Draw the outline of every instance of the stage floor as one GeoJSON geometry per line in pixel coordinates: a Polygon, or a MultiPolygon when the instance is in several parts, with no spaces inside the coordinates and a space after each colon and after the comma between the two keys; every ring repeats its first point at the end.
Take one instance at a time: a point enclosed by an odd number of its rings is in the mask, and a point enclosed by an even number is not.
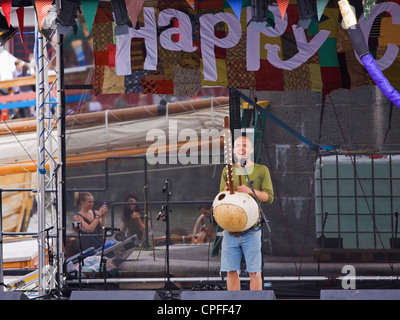
{"type": "MultiPolygon", "coordinates": [[[[110,288],[122,290],[160,290],[171,289],[180,291],[207,290],[226,290],[224,274],[220,275],[220,255],[210,256],[211,248],[208,244],[196,245],[169,245],[168,257],[165,245],[151,249],[135,250],[127,259],[118,266],[119,271],[118,278],[108,277],[106,281],[110,288]],[[169,265],[169,277],[167,273],[169,265]]],[[[374,263],[358,262],[322,262],[318,265],[313,257],[294,257],[265,255],[263,268],[264,286],[266,290],[273,290],[277,299],[319,299],[321,290],[330,289],[343,289],[343,277],[347,276],[347,271],[342,272],[342,268],[347,265],[354,267],[357,289],[395,289],[400,288],[400,284],[397,278],[400,271],[400,264],[385,262],[374,263]]],[[[87,288],[94,286],[101,289],[105,282],[100,278],[96,279],[82,279],[83,286],[87,288]]],[[[241,274],[242,290],[247,290],[249,281],[247,274],[244,270],[241,274]]],[[[76,286],[76,279],[72,283],[76,286]]]]}

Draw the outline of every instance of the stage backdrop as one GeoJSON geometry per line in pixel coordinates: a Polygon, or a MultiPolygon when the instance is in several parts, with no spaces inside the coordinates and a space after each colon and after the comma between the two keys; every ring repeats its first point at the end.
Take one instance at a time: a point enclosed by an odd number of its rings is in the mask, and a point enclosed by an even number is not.
{"type": "MultiPolygon", "coordinates": [[[[306,90],[320,92],[324,95],[338,88],[353,88],[367,84],[374,84],[355,54],[347,32],[343,29],[337,1],[328,1],[320,20],[302,21],[296,1],[290,1],[283,20],[278,5],[269,5],[270,23],[249,22],[252,17],[249,1],[243,1],[241,13],[234,12],[226,0],[198,1],[193,9],[185,0],[164,0],[155,2],[146,1],[138,17],[138,28],[130,28],[128,34],[115,35],[111,3],[100,2],[93,26],[95,69],[95,93],[140,93],[171,94],[179,96],[195,96],[201,86],[216,86],[263,91],[306,90]]],[[[365,20],[363,8],[355,6],[357,18],[370,49],[379,67],[394,87],[400,87],[400,0],[378,2],[365,20]]]]}

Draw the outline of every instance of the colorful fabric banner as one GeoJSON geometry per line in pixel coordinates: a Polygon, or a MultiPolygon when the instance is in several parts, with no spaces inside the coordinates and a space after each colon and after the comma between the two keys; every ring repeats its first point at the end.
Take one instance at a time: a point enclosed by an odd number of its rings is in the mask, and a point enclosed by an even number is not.
{"type": "MultiPolygon", "coordinates": [[[[275,26],[265,25],[262,30],[250,23],[251,15],[250,1],[244,2],[239,21],[229,5],[218,0],[198,1],[194,10],[188,6],[186,1],[168,0],[169,4],[175,4],[172,10],[163,0],[162,7],[146,1],[139,16],[140,29],[131,28],[128,35],[117,36],[115,41],[113,31],[112,9],[110,4],[100,2],[93,27],[94,54],[96,67],[94,88],[97,93],[119,93],[124,92],[169,94],[194,97],[202,86],[218,86],[263,91],[306,90],[320,92],[324,95],[339,88],[351,89],[363,85],[374,84],[355,54],[347,31],[341,27],[339,9],[333,1],[329,1],[323,12],[324,22],[312,20],[306,30],[298,25],[299,11],[296,3],[288,5],[283,19],[278,5],[270,5],[269,10],[275,26]],[[178,8],[184,2],[184,8],[178,8]],[[178,20],[178,24],[172,22],[178,20]]],[[[374,22],[374,28],[380,28],[380,34],[371,33],[375,18],[385,12],[393,17],[400,16],[400,5],[393,1],[387,1],[375,5],[368,20],[360,17],[359,22],[368,41],[370,50],[385,75],[394,87],[400,87],[399,69],[400,65],[397,37],[398,28],[388,26],[400,26],[396,18],[384,18],[374,22]]]]}

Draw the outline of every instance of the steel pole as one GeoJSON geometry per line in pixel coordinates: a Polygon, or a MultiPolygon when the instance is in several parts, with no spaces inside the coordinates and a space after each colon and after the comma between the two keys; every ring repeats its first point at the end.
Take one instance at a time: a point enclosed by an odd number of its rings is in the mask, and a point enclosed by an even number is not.
{"type": "Polygon", "coordinates": [[[39,31],[38,22],[36,19],[36,61],[37,65],[36,80],[36,110],[37,132],[37,184],[38,188],[37,197],[38,233],[38,286],[39,296],[44,295],[44,285],[43,280],[45,269],[46,259],[45,236],[43,231],[45,228],[45,175],[46,171],[45,166],[45,134],[44,130],[45,112],[45,76],[44,59],[43,36],[39,31]]]}

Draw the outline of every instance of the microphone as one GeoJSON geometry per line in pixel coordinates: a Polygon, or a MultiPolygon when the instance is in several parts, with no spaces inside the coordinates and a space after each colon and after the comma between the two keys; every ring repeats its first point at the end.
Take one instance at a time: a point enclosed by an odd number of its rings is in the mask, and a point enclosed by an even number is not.
{"type": "Polygon", "coordinates": [[[117,234],[116,232],[115,239],[118,241],[123,241],[127,239],[127,238],[123,232],[118,232],[117,234]]]}
{"type": "Polygon", "coordinates": [[[120,231],[120,228],[110,227],[103,227],[101,228],[107,232],[108,231],[120,231]]]}
{"type": "Polygon", "coordinates": [[[79,221],[75,221],[72,223],[73,227],[74,228],[78,229],[81,224],[81,222],[79,221]]]}
{"type": "Polygon", "coordinates": [[[164,186],[162,190],[163,193],[165,193],[167,189],[167,185],[169,184],[169,180],[167,179],[165,182],[164,186]]]}
{"type": "Polygon", "coordinates": [[[167,195],[170,196],[171,196],[171,183],[168,178],[165,182],[165,183],[162,190],[163,193],[166,193],[167,189],[168,191],[167,195]]]}
{"type": "Polygon", "coordinates": [[[241,158],[240,160],[240,164],[242,168],[244,168],[247,162],[245,158],[241,158]]]}

